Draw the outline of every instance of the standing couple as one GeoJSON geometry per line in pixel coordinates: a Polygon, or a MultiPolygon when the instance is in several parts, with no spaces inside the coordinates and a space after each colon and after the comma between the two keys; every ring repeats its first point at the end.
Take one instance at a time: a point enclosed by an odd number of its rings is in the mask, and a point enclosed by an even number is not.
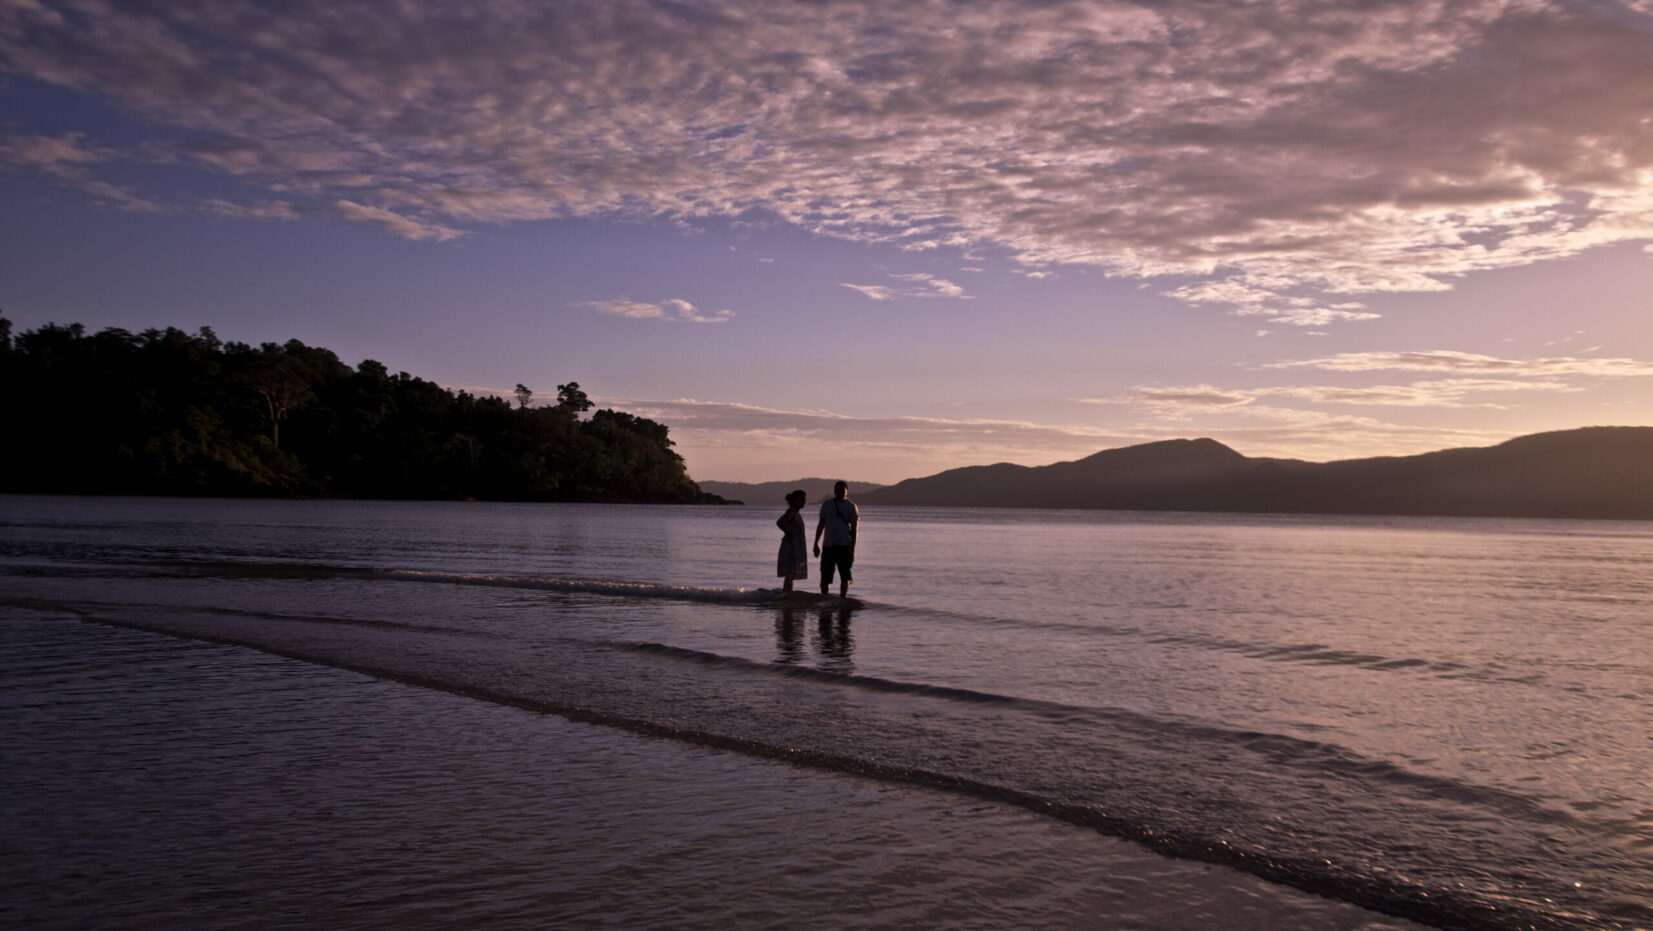
{"type": "MultiPolygon", "coordinates": [[[[841,576],[840,597],[846,596],[852,581],[851,571],[855,550],[859,518],[858,508],[848,497],[848,483],[839,480],[834,486],[834,497],[822,502],[815,530],[813,553],[821,558],[821,594],[828,594],[835,571],[841,576]]],[[[794,580],[808,578],[808,550],[806,546],[805,524],[801,511],[807,502],[807,494],[801,489],[789,493],[785,499],[789,509],[776,521],[784,537],[779,550],[777,574],[785,579],[783,591],[792,592],[794,580]]]]}

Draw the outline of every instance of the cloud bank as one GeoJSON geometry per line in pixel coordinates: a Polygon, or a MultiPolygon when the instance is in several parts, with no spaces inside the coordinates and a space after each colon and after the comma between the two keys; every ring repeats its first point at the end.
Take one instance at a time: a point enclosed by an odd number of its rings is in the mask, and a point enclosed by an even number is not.
{"type": "MultiPolygon", "coordinates": [[[[1317,326],[1369,318],[1351,294],[1443,290],[1463,274],[1566,256],[1603,244],[1653,239],[1653,128],[1646,93],[1653,10],[1636,0],[1585,3],[1502,0],[1353,4],[1276,0],[1236,4],[912,0],[775,4],[758,0],[411,1],[390,6],[320,0],[175,0],[161,5],[92,0],[11,0],[0,5],[0,68],[8,74],[103,96],[167,134],[131,156],[197,166],[259,188],[246,216],[329,215],[409,238],[444,241],[475,225],[554,217],[773,217],[819,233],[924,250],[945,246],[1001,248],[1030,272],[1072,263],[1130,276],[1175,276],[1166,293],[1296,325],[1317,326]]],[[[101,147],[69,138],[70,154],[12,145],[8,161],[127,208],[151,202],[97,178],[101,147]]]]}

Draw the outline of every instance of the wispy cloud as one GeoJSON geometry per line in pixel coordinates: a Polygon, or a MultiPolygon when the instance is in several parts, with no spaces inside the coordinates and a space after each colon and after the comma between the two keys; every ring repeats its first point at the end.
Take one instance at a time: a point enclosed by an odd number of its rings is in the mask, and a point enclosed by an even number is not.
{"type": "MultiPolygon", "coordinates": [[[[1446,289],[1463,274],[1568,256],[1607,243],[1653,240],[1653,136],[1644,93],[1653,16],[1642,1],[1476,0],[1372,6],[1289,0],[1226,4],[995,0],[778,4],[747,0],[670,3],[633,0],[497,1],[455,17],[443,3],[346,6],[326,1],[184,0],[160,5],[91,0],[39,0],[0,7],[0,69],[106,98],[175,135],[124,157],[168,157],[266,189],[256,202],[290,201],[413,239],[452,240],[463,226],[550,217],[739,217],[756,210],[819,233],[914,248],[1000,246],[1033,270],[1083,263],[1128,276],[1179,276],[1168,292],[1305,327],[1369,319],[1347,295],[1446,289]]],[[[119,207],[149,203],[96,174],[106,163],[37,149],[28,166],[119,207]]],[[[947,297],[941,282],[854,285],[872,298],[925,288],[947,297]]]]}
{"type": "Polygon", "coordinates": [[[249,204],[238,204],[220,199],[209,199],[201,203],[201,208],[210,213],[222,216],[239,219],[294,220],[304,215],[305,211],[288,201],[265,201],[249,204]]]}
{"type": "Polygon", "coordinates": [[[84,133],[67,133],[56,136],[17,134],[0,136],[0,162],[16,167],[31,168],[50,173],[62,173],[105,161],[112,157],[111,152],[86,145],[84,133]]]}
{"type": "Polygon", "coordinates": [[[1268,278],[1259,274],[1202,282],[1164,292],[1169,296],[1191,303],[1215,303],[1229,306],[1234,313],[1244,316],[1266,316],[1269,322],[1300,327],[1319,327],[1334,323],[1378,319],[1381,315],[1364,310],[1364,305],[1358,302],[1323,303],[1314,298],[1287,295],[1271,289],[1287,289],[1295,286],[1291,278],[1278,276],[1268,278]]]}
{"type": "Polygon", "coordinates": [[[635,319],[655,319],[676,322],[699,323],[725,323],[736,315],[734,311],[726,309],[703,315],[690,301],[673,298],[660,303],[639,302],[626,299],[581,302],[574,306],[590,307],[606,314],[635,319]]]}
{"type": "Polygon", "coordinates": [[[79,190],[94,200],[119,209],[148,212],[163,210],[163,206],[124,187],[95,177],[91,167],[119,158],[118,153],[88,143],[83,133],[66,133],[55,136],[20,134],[0,135],[0,166],[42,175],[65,187],[79,190]]]}
{"type": "Polygon", "coordinates": [[[414,240],[448,241],[464,235],[461,231],[437,224],[425,222],[398,214],[389,210],[340,199],[332,202],[331,209],[334,214],[352,223],[374,227],[398,237],[414,240]]]}
{"type": "Polygon", "coordinates": [[[1266,364],[1261,367],[1278,369],[1301,368],[1349,372],[1386,371],[1420,371],[1493,374],[1511,376],[1555,376],[1640,377],[1653,376],[1653,363],[1624,358],[1587,358],[1561,357],[1526,359],[1507,359],[1484,355],[1446,350],[1424,351],[1379,351],[1344,353],[1316,359],[1282,361],[1266,364]]]}
{"type": "Polygon", "coordinates": [[[900,294],[894,289],[886,286],[874,285],[860,285],[849,283],[841,283],[843,287],[857,291],[869,299],[881,301],[894,299],[900,294]]]}
{"type": "Polygon", "coordinates": [[[873,300],[893,300],[899,298],[933,299],[938,298],[968,300],[973,299],[963,287],[951,281],[926,273],[890,274],[889,278],[908,283],[901,286],[853,284],[845,282],[842,286],[856,291],[873,300]]]}
{"type": "Polygon", "coordinates": [[[1226,389],[1206,384],[1166,387],[1144,386],[1123,397],[1074,399],[1082,403],[1101,404],[1144,404],[1165,415],[1181,418],[1197,413],[1235,410],[1269,397],[1295,399],[1317,404],[1402,407],[1507,409],[1507,405],[1472,399],[1488,394],[1528,392],[1557,393],[1575,392],[1583,389],[1564,381],[1459,378],[1413,382],[1403,385],[1342,386],[1289,385],[1238,389],[1226,389]]]}

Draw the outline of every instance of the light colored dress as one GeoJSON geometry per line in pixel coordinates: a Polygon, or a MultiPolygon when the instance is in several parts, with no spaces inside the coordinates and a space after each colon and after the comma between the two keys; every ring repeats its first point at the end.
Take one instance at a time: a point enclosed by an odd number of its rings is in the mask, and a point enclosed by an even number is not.
{"type": "Polygon", "coordinates": [[[794,513],[778,552],[777,573],[778,577],[791,576],[795,579],[808,579],[809,550],[806,539],[805,523],[801,513],[794,513]]]}

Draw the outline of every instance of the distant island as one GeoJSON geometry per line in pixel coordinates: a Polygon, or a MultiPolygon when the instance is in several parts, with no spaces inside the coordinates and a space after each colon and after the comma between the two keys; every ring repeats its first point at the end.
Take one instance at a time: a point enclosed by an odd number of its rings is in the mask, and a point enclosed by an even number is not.
{"type": "Polygon", "coordinates": [[[13,336],[11,322],[0,316],[0,378],[8,452],[0,461],[0,492],[693,503],[724,503],[691,481],[663,423],[595,406],[576,381],[558,386],[556,404],[534,405],[532,390],[517,383],[513,400],[455,391],[367,359],[352,369],[329,350],[294,341],[257,345],[222,341],[208,327],[191,334],[171,327],[134,333],[113,327],[90,335],[80,324],[45,326],[13,336]]]}
{"type": "MultiPolygon", "coordinates": [[[[807,493],[810,502],[819,502],[831,497],[836,479],[809,477],[794,480],[753,483],[702,481],[698,483],[702,491],[728,499],[754,504],[779,504],[790,491],[801,489],[807,493]]],[[[852,496],[857,497],[885,486],[881,484],[848,480],[852,496]]]]}
{"type": "Polygon", "coordinates": [[[1491,447],[1452,449],[1418,455],[1316,463],[1296,460],[1247,457],[1212,439],[1172,440],[1103,451],[1080,460],[1033,467],[1004,463],[955,469],[924,478],[910,479],[857,497],[862,504],[1351,514],[1653,519],[1653,427],[1591,427],[1519,437],[1491,447]]]}

